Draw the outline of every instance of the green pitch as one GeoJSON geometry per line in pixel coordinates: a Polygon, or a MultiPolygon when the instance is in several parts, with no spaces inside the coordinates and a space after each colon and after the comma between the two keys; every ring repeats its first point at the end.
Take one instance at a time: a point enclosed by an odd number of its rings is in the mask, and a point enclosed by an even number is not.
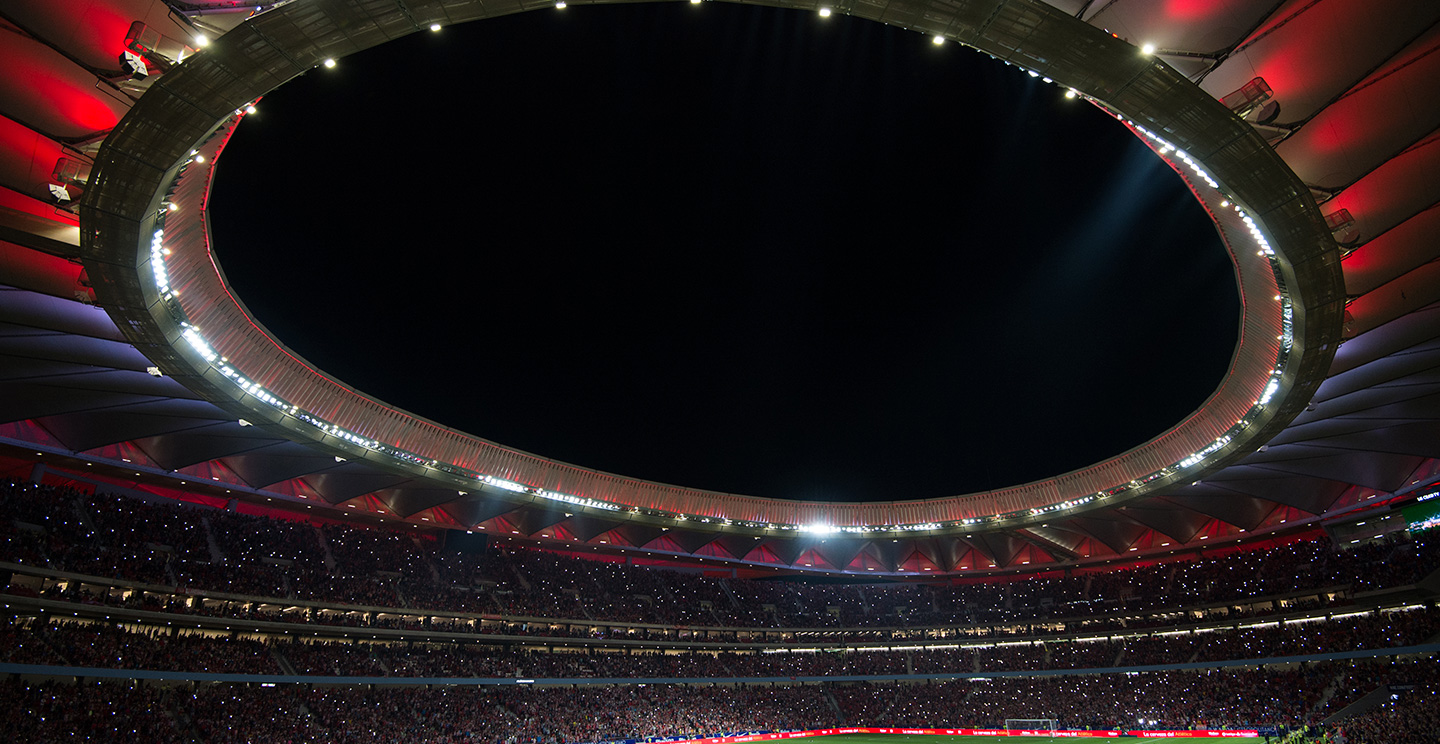
{"type": "Polygon", "coordinates": [[[900,734],[836,734],[831,737],[815,737],[804,740],[824,744],[1008,744],[1049,744],[1053,741],[1062,740],[1072,744],[1077,744],[1075,738],[1057,737],[948,737],[941,735],[900,734]]]}

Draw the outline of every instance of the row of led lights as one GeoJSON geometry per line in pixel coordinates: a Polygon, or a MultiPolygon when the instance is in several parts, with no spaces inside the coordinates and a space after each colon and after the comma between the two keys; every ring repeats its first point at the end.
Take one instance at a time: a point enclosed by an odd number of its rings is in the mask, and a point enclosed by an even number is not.
{"type": "MultiPolygon", "coordinates": [[[[1155,45],[1151,43],[1145,43],[1140,48],[1141,52],[1147,56],[1153,55],[1158,51],[1155,45]]],[[[822,18],[830,18],[833,14],[833,9],[823,6],[816,9],[817,14],[822,18]]],[[[944,36],[936,34],[932,36],[932,43],[936,45],[942,45],[947,41],[944,36]]],[[[568,7],[566,0],[556,0],[554,7],[558,9],[564,9],[568,7]]],[[[1066,94],[1066,98],[1074,98],[1079,94],[1073,89],[1069,89],[1066,94]]],[[[429,26],[430,30],[436,32],[441,31],[441,25],[436,23],[429,26]]],[[[689,4],[700,5],[704,0],[689,0],[689,4]]],[[[1030,72],[1032,76],[1038,77],[1038,73],[1030,72]]],[[[1045,82],[1053,82],[1047,78],[1045,82]]]]}
{"type": "MultiPolygon", "coordinates": [[[[304,411],[272,394],[258,383],[247,379],[222,359],[204,339],[197,328],[187,323],[182,335],[204,359],[249,395],[317,428],[334,437],[415,464],[434,467],[439,463],[358,435],[304,411]]],[[[822,523],[806,525],[764,523],[762,528],[820,535],[843,533],[856,535],[900,531],[924,531],[942,529],[945,525],[933,522],[915,524],[838,527],[822,523]]],[[[623,511],[624,507],[611,503],[534,487],[486,475],[473,475],[479,482],[505,491],[528,494],[551,500],[608,511],[623,511]]],[[[1102,493],[1027,511],[1028,515],[1035,516],[1076,508],[1113,494],[1102,493]]],[[[707,524],[716,522],[727,526],[735,523],[725,518],[668,513],[657,510],[645,510],[652,515],[707,524]]],[[[1232,438],[1227,434],[1178,465],[1182,468],[1197,464],[1207,455],[1218,450],[1232,438]]],[[[970,526],[1023,515],[1015,513],[990,517],[968,518],[957,521],[952,526],[970,526]]],[[[1145,482],[1166,475],[1168,471],[1158,471],[1146,477],[1145,482]]],[[[759,529],[762,524],[747,522],[742,525],[759,529]]],[[[1126,486],[1139,485],[1142,481],[1136,480],[1126,486]]],[[[642,513],[640,508],[630,508],[633,513],[642,513]]]]}
{"type": "MultiPolygon", "coordinates": [[[[1156,145],[1158,154],[1165,156],[1173,152],[1199,178],[1214,190],[1220,190],[1218,182],[1189,155],[1167,140],[1134,121],[1126,120],[1116,115],[1156,145]]],[[[1232,209],[1246,226],[1252,238],[1258,247],[1257,255],[1268,259],[1273,271],[1278,268],[1276,254],[1254,218],[1245,212],[1241,206],[1225,198],[1219,202],[1220,207],[1232,209]]],[[[1283,292],[1273,299],[1282,302],[1282,333],[1276,338],[1282,342],[1281,358],[1288,358],[1288,350],[1293,346],[1293,305],[1283,292]]],[[[1277,363],[1261,395],[1255,402],[1251,410],[1239,423],[1244,425],[1250,415],[1269,403],[1280,387],[1284,363],[1277,363]]],[[[1188,467],[1198,463],[1218,450],[1231,439],[1227,434],[1200,451],[1181,461],[1180,467],[1188,467]]],[[[1154,52],[1153,45],[1146,45],[1144,52],[1150,54],[1154,52]]]]}
{"type": "MultiPolygon", "coordinates": [[[[423,465],[436,466],[438,462],[382,445],[304,412],[274,396],[257,383],[246,379],[222,360],[217,369],[254,397],[353,444],[387,453],[409,462],[423,465]]],[[[610,511],[620,511],[622,507],[607,502],[536,488],[490,476],[475,476],[482,482],[504,490],[529,493],[543,498],[610,511]]],[[[825,524],[804,525],[764,524],[769,529],[789,530],[824,535],[839,532],[854,534],[891,531],[918,531],[940,529],[943,525],[932,522],[918,524],[902,525],[836,527],[825,524]]],[[[1082,506],[1110,494],[1101,493],[1028,511],[1029,515],[1036,516],[1082,506]]],[[[218,356],[201,337],[195,327],[189,326],[183,335],[209,363],[215,364],[218,356]]],[[[1232,438],[1226,434],[1201,451],[1177,464],[1182,468],[1197,464],[1207,455],[1218,450],[1232,438]]],[[[667,514],[662,511],[655,516],[669,516],[681,521],[689,519],[707,524],[713,521],[726,525],[732,524],[730,519],[667,514]]],[[[958,521],[957,525],[968,526],[998,519],[1020,516],[1016,513],[985,518],[971,518],[958,521]]],[[[1128,486],[1139,485],[1167,474],[1170,468],[1150,474],[1143,480],[1132,481],[1128,486]]],[[[1262,402],[1267,402],[1279,383],[1273,379],[1262,402]]],[[[167,251],[152,248],[152,257],[161,258],[167,251]]],[[[157,274],[157,283],[164,282],[162,269],[157,274]]],[[[164,232],[157,231],[157,243],[164,232]]],[[[745,525],[759,527],[758,522],[745,525]]]]}
{"type": "MultiPolygon", "coordinates": [[[[830,18],[833,14],[832,8],[822,7],[817,10],[817,14],[823,18],[830,18]]],[[[327,58],[321,63],[328,69],[336,68],[337,64],[335,58],[327,58]]],[[[439,32],[443,30],[443,25],[437,22],[429,24],[428,29],[432,32],[439,32]]],[[[936,45],[943,45],[946,41],[945,37],[935,34],[932,38],[932,43],[936,45]]],[[[566,0],[556,0],[553,6],[557,9],[564,9],[568,7],[566,0]]],[[[203,46],[209,42],[202,34],[196,39],[199,46],[203,46]]],[[[704,0],[688,0],[690,4],[697,5],[701,4],[704,0]]],[[[1067,97],[1074,98],[1076,93],[1072,90],[1067,93],[1067,97]]],[[[1147,45],[1152,51],[1154,47],[1147,45]]],[[[1051,82],[1048,78],[1045,82],[1051,82]]]]}
{"type": "MultiPolygon", "coordinates": [[[[284,402],[256,383],[247,380],[227,364],[216,364],[218,370],[254,397],[353,444],[390,455],[407,462],[439,468],[441,463],[363,437],[284,402]]],[[[949,525],[966,527],[1025,516],[1036,516],[1073,509],[1125,491],[1182,469],[1196,465],[1231,441],[1232,435],[1227,433],[1210,444],[1173,465],[1106,492],[1023,511],[957,520],[949,525]]],[[[807,525],[737,522],[743,526],[818,534],[848,533],[857,534],[943,529],[946,525],[934,522],[894,525],[864,525],[839,527],[822,523],[807,525]]],[[[444,471],[470,477],[503,490],[528,493],[544,498],[610,511],[624,510],[622,506],[580,496],[545,490],[470,472],[445,463],[444,471]]],[[[1217,181],[1186,153],[1144,127],[1116,116],[1158,144],[1161,156],[1172,152],[1211,188],[1220,189],[1217,181]]],[[[151,246],[157,284],[166,300],[172,298],[162,258],[169,253],[161,245],[162,231],[157,231],[151,246]]],[[[1273,257],[1274,253],[1255,221],[1236,204],[1234,208],[1260,247],[1259,255],[1273,257]]],[[[728,519],[673,513],[657,510],[643,510],[650,515],[703,523],[737,524],[728,519]]],[[[197,329],[190,325],[184,335],[194,347],[199,342],[207,351],[200,354],[214,365],[217,356],[201,338],[197,329]]],[[[1256,406],[1264,406],[1279,388],[1278,368],[1256,406]]],[[[1053,84],[1052,79],[1022,67],[1031,76],[1053,84]]],[[[1289,342],[1290,324],[1286,323],[1280,340],[1289,342]]],[[[327,58],[322,64],[329,69],[337,66],[334,58],[327,58]]],[[[1146,55],[1155,53],[1152,44],[1141,48],[1146,55]]],[[[821,17],[831,16],[830,8],[820,8],[821,17]]],[[[1073,99],[1079,94],[1071,87],[1065,95],[1073,99]]],[[[194,162],[203,163],[205,158],[192,152],[194,162]]],[[[442,29],[441,24],[432,24],[429,29],[435,33],[442,29]]],[[[933,36],[933,43],[944,44],[945,38],[933,36]]],[[[1236,427],[1243,428],[1249,421],[1243,417],[1236,427]]],[[[244,113],[255,113],[252,103],[244,109],[244,113]]],[[[642,513],[641,509],[632,507],[631,512],[642,513]]],[[[1222,201],[1221,206],[1230,206],[1229,201],[1222,201]]],[[[556,7],[566,7],[561,1],[556,7]]]]}

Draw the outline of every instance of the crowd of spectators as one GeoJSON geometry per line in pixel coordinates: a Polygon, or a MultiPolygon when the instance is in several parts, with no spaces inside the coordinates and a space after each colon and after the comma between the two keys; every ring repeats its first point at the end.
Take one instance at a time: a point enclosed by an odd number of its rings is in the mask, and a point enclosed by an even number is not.
{"type": "Polygon", "coordinates": [[[923,726],[932,721],[979,721],[999,727],[1008,718],[1054,718],[1059,728],[1118,730],[1214,728],[1250,728],[1258,726],[1293,725],[1310,722],[1316,704],[1336,673],[1327,665],[1318,665],[1307,669],[1291,671],[1219,670],[1114,675],[1099,677],[1089,675],[939,683],[900,693],[882,725],[923,726]]]}
{"type": "MultiPolygon", "coordinates": [[[[1060,729],[1243,729],[1313,725],[1335,709],[1322,703],[1327,689],[1352,678],[1346,665],[1327,663],[1274,668],[969,680],[912,684],[882,683],[803,685],[395,686],[217,685],[152,686],[129,683],[75,684],[2,683],[0,691],[10,703],[0,715],[0,729],[17,741],[56,741],[90,735],[95,740],[192,741],[192,734],[208,744],[254,741],[359,744],[400,741],[434,744],[528,743],[563,744],[665,736],[698,736],[747,731],[807,729],[834,726],[955,727],[1000,728],[1008,718],[1052,718],[1060,729]]],[[[1428,657],[1420,661],[1366,662],[1356,669],[1386,688],[1406,692],[1373,711],[1331,725],[1357,744],[1408,744],[1434,741],[1440,726],[1437,663],[1428,657]]]]}
{"type": "Polygon", "coordinates": [[[473,640],[428,641],[329,639],[280,633],[239,635],[227,632],[151,624],[105,622],[61,616],[43,620],[20,618],[0,628],[0,662],[141,670],[208,671],[252,674],[282,674],[281,658],[302,675],[386,677],[519,677],[561,679],[819,678],[1086,669],[1186,663],[1201,657],[1209,661],[1261,659],[1399,645],[1440,631],[1440,607],[1382,611],[1319,622],[1287,623],[1281,627],[1224,629],[1132,639],[1033,641],[963,646],[794,650],[781,648],[733,651],[588,647],[541,650],[473,640]]]}
{"type": "Polygon", "coordinates": [[[270,688],[223,685],[199,686],[180,694],[171,693],[167,698],[173,707],[172,719],[178,729],[194,731],[205,744],[253,744],[260,742],[283,744],[321,743],[332,741],[329,733],[316,723],[292,689],[279,687],[270,688]]]}
{"type": "MultiPolygon", "coordinates": [[[[1337,552],[1324,540],[1308,540],[1270,549],[1122,571],[952,586],[825,584],[716,578],[676,571],[572,558],[533,550],[446,552],[427,540],[389,530],[282,520],[175,502],[158,503],[22,483],[0,485],[0,522],[10,559],[101,577],[177,587],[171,598],[152,592],[110,592],[94,596],[55,584],[45,596],[181,613],[339,625],[443,629],[483,634],[654,637],[655,628],[595,628],[589,621],[718,624],[750,623],[750,627],[843,626],[860,641],[870,625],[911,626],[920,622],[1006,615],[1031,619],[982,629],[992,636],[1071,628],[1133,630],[1175,623],[1173,613],[1144,618],[1126,614],[1068,624],[1042,620],[1041,615],[1090,613],[1145,603],[1160,606],[1241,594],[1251,596],[1342,583],[1368,587],[1425,576],[1437,561],[1436,539],[1423,535],[1337,552]],[[429,609],[466,611],[517,618],[504,624],[461,617],[428,617],[417,613],[429,609]],[[196,589],[272,601],[196,601],[177,593],[196,589]],[[339,609],[279,607],[280,601],[331,603],[339,609]],[[526,615],[572,620],[558,625],[524,620],[526,615]]],[[[1205,638],[1175,635],[1091,643],[1009,647],[973,653],[975,668],[1080,668],[1222,659],[1414,644],[1432,637],[1440,627],[1428,614],[1389,614],[1383,628],[1367,621],[1339,628],[1331,623],[1256,626],[1205,638]]]]}

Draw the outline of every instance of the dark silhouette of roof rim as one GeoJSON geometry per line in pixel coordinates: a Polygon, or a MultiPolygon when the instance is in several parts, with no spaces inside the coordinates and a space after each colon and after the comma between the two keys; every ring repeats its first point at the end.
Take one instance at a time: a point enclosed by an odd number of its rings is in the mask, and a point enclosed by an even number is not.
{"type": "MultiPolygon", "coordinates": [[[[539,7],[452,2],[409,3],[409,12],[374,16],[340,5],[293,3],[259,14],[156,82],[104,143],[82,203],[82,251],[99,300],[131,342],[168,375],[240,418],[369,464],[455,488],[456,500],[479,496],[525,503],[547,498],[600,514],[621,511],[660,523],[683,515],[692,529],[697,518],[714,520],[714,529],[885,528],[902,525],[918,533],[1010,528],[1103,505],[1110,506],[1198,479],[1256,450],[1300,413],[1326,375],[1338,343],[1345,296],[1336,247],[1308,190],[1255,131],[1182,75],[1132,46],[1038,1],[998,3],[977,2],[834,6],[836,11],[958,41],[1075,91],[1122,118],[1156,149],[1179,148],[1166,155],[1211,214],[1236,263],[1244,313],[1232,371],[1203,407],[1157,438],[1096,465],[1014,488],[928,500],[860,503],[796,502],[695,490],[602,473],[503,447],[387,406],[336,381],[294,355],[250,317],[210,260],[203,207],[213,163],[245,105],[291,78],[348,54],[439,23],[449,24],[539,7]],[[155,229],[173,256],[160,261],[165,283],[155,281],[155,229]],[[1273,260],[1256,249],[1251,226],[1273,247],[1273,260]],[[1291,313],[1288,325],[1274,294],[1278,291],[1291,313]],[[161,208],[172,201],[182,207],[171,216],[161,208]],[[1203,451],[1200,461],[1177,468],[1203,451]],[[206,162],[191,162],[196,149],[206,162]]],[[[822,5],[769,3],[781,7],[817,10],[822,5]]]]}

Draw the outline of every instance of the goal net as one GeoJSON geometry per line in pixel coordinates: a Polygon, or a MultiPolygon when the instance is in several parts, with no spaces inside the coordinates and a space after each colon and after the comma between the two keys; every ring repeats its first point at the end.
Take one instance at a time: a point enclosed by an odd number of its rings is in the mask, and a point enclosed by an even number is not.
{"type": "Polygon", "coordinates": [[[1005,728],[1010,731],[1019,731],[1036,732],[1036,735],[1042,735],[1053,736],[1057,727],[1057,719],[1005,719],[1005,728]]]}

